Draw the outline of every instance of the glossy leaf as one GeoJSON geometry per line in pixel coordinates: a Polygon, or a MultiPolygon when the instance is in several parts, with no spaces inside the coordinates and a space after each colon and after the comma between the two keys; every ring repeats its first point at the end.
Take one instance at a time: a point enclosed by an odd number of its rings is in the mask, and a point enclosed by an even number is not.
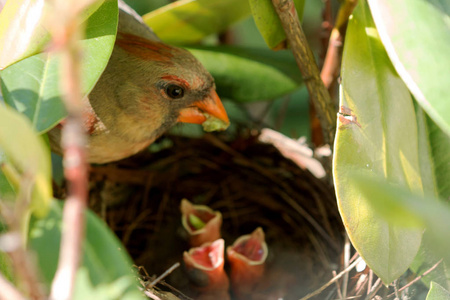
{"type": "MultiPolygon", "coordinates": [[[[112,297],[108,299],[143,299],[137,287],[132,272],[132,261],[115,235],[111,231],[106,224],[90,211],[86,211],[86,238],[83,245],[83,249],[82,264],[77,275],[75,299],[94,299],[92,298],[83,298],[86,291],[98,290],[93,294],[98,295],[103,294],[98,291],[110,289],[109,294],[114,293],[118,297],[112,297]],[[120,283],[120,287],[114,285],[120,283]]],[[[62,222],[62,211],[63,203],[56,200],[52,201],[51,210],[47,217],[43,219],[32,219],[30,224],[29,241],[29,246],[35,253],[40,271],[47,286],[49,287],[56,271],[58,261],[62,222]]]]}
{"type": "MultiPolygon", "coordinates": [[[[48,210],[49,203],[52,197],[51,176],[50,153],[41,137],[37,136],[35,131],[31,127],[29,121],[22,115],[8,107],[0,104],[0,152],[5,153],[1,163],[7,166],[18,177],[19,183],[24,176],[32,181],[32,200],[30,204],[29,211],[34,212],[40,216],[45,215],[48,210]]],[[[27,219],[27,212],[23,217],[27,219]]],[[[3,173],[8,178],[7,174],[3,173]]]]}
{"type": "MultiPolygon", "coordinates": [[[[32,55],[41,52],[45,44],[50,41],[50,35],[46,28],[47,23],[51,20],[52,7],[46,0],[9,0],[1,12],[0,17],[0,69],[4,69],[14,63],[32,55]]],[[[84,10],[81,16],[81,21],[84,21],[97,10],[104,0],[99,0],[84,10]]],[[[56,22],[58,20],[53,16],[56,22]]]]}
{"type": "Polygon", "coordinates": [[[427,296],[426,300],[450,300],[450,293],[445,289],[441,286],[435,282],[431,282],[431,287],[427,295],[427,296]]]}
{"type": "Polygon", "coordinates": [[[394,69],[382,45],[375,28],[366,1],[360,1],[349,22],[343,56],[340,105],[345,107],[345,115],[340,115],[334,150],[334,178],[340,213],[349,236],[353,244],[369,266],[386,284],[391,282],[405,272],[416,255],[420,245],[422,233],[420,229],[399,227],[379,218],[371,208],[369,202],[374,199],[369,195],[363,195],[355,188],[355,184],[351,178],[351,173],[357,170],[364,173],[385,178],[390,182],[405,186],[418,193],[423,193],[419,157],[418,132],[413,101],[405,85],[394,69]]]}
{"type": "MultiPolygon", "coordinates": [[[[408,226],[422,227],[426,229],[425,242],[429,243],[430,247],[438,257],[443,257],[446,263],[450,263],[450,239],[448,239],[448,230],[450,227],[450,205],[438,199],[428,196],[425,197],[414,193],[400,186],[391,184],[386,181],[376,177],[370,177],[360,174],[353,177],[356,189],[367,199],[370,206],[376,214],[394,226],[403,227],[408,226]]],[[[401,246],[403,252],[410,245],[406,244],[401,246]]]]}
{"type": "MultiPolygon", "coordinates": [[[[274,49],[280,49],[285,48],[284,46],[286,37],[285,33],[271,0],[249,0],[250,5],[251,9],[254,19],[255,23],[269,48],[274,49]]],[[[305,0],[294,0],[295,7],[298,15],[301,21],[303,14],[304,4],[305,0]]]]}
{"type": "Polygon", "coordinates": [[[429,138],[430,142],[430,146],[433,159],[433,164],[434,172],[436,180],[436,185],[439,196],[444,199],[450,200],[450,150],[450,136],[446,135],[427,115],[426,117],[426,121],[429,138]]]}
{"type": "MultiPolygon", "coordinates": [[[[4,98],[7,104],[24,114],[31,120],[35,129],[40,133],[45,132],[54,126],[67,115],[62,100],[62,92],[60,88],[60,59],[55,53],[41,53],[22,60],[7,68],[0,73],[2,80],[2,90],[4,98]]],[[[92,89],[106,66],[113,49],[117,27],[118,15],[117,1],[111,0],[105,0],[101,7],[87,20],[85,37],[81,42],[83,53],[83,58],[81,62],[82,74],[81,86],[83,94],[87,95],[92,89]]]]}
{"type": "Polygon", "coordinates": [[[447,55],[450,51],[450,2],[435,0],[369,0],[370,8],[381,39],[395,68],[421,106],[443,131],[450,136],[450,93],[448,87],[448,78],[450,78],[450,60],[447,55]]]}
{"type": "MultiPolygon", "coordinates": [[[[438,128],[417,103],[416,110],[419,144],[419,156],[422,182],[425,194],[434,197],[440,196],[443,199],[448,199],[448,189],[450,185],[448,181],[450,177],[450,154],[448,150],[450,146],[449,142],[450,138],[438,128]],[[430,157],[433,163],[430,164],[430,157]]],[[[418,275],[420,275],[427,271],[441,259],[435,255],[427,240],[428,232],[425,232],[422,243],[417,255],[409,268],[418,275]]],[[[450,287],[450,270],[447,263],[441,262],[436,268],[421,279],[428,287],[432,280],[447,289],[450,287]]]]}
{"type": "Polygon", "coordinates": [[[302,84],[301,75],[290,52],[286,51],[273,53],[273,51],[266,49],[258,49],[235,47],[220,46],[218,47],[204,47],[188,48],[213,76],[215,80],[218,92],[221,97],[229,98],[239,102],[247,102],[270,99],[276,98],[294,91],[302,84]]]}
{"type": "Polygon", "coordinates": [[[236,0],[182,0],[167,5],[151,12],[143,16],[144,22],[151,27],[161,40],[173,44],[184,44],[197,42],[209,35],[222,32],[232,24],[250,15],[250,10],[248,1],[236,0]]]}

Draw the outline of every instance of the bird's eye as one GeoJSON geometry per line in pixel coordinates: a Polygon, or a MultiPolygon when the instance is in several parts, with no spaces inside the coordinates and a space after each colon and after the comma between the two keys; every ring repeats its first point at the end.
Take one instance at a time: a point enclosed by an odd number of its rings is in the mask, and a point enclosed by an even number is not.
{"type": "Polygon", "coordinates": [[[179,86],[174,84],[171,84],[166,87],[165,91],[167,95],[168,96],[173,99],[178,99],[183,97],[184,95],[184,90],[183,88],[179,86]]]}

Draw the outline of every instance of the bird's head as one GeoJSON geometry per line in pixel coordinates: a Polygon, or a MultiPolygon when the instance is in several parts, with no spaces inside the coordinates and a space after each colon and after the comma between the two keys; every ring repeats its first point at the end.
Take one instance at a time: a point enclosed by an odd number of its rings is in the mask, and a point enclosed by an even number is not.
{"type": "Polygon", "coordinates": [[[109,64],[98,84],[103,91],[94,92],[90,97],[91,103],[94,109],[108,128],[108,121],[119,127],[120,133],[134,141],[156,138],[177,122],[202,124],[210,118],[218,120],[224,124],[229,125],[228,116],[216,92],[213,78],[204,68],[192,54],[185,50],[167,45],[158,41],[152,41],[133,35],[125,33],[118,33],[116,45],[109,64]],[[107,98],[108,106],[114,106],[107,112],[103,112],[105,105],[98,109],[99,101],[91,98],[107,98]],[[102,87],[106,82],[114,84],[106,89],[102,87]]]}

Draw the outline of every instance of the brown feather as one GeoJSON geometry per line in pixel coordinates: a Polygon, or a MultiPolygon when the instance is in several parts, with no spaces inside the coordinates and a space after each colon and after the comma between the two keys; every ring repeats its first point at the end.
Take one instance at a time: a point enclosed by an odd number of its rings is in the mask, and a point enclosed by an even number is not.
{"type": "Polygon", "coordinates": [[[119,33],[116,41],[116,45],[124,50],[129,53],[144,60],[151,61],[170,62],[172,57],[174,57],[173,52],[174,48],[157,41],[152,41],[132,34],[124,33],[119,33]]]}

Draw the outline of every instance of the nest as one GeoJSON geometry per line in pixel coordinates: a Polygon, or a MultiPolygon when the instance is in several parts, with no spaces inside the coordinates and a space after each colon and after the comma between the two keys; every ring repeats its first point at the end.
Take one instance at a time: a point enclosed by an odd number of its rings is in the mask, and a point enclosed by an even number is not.
{"type": "MultiPolygon", "coordinates": [[[[184,197],[196,204],[203,204],[221,212],[223,216],[222,234],[227,246],[241,235],[251,233],[257,226],[264,229],[269,250],[265,280],[265,292],[286,299],[297,299],[332,277],[331,271],[337,269],[339,257],[343,243],[343,228],[336,205],[335,195],[332,186],[313,175],[282,155],[273,145],[259,142],[258,135],[248,131],[231,141],[224,136],[207,135],[199,139],[190,139],[173,136],[166,137],[157,144],[163,149],[153,153],[148,151],[122,161],[104,166],[94,166],[91,173],[91,205],[108,223],[125,245],[137,264],[143,267],[151,274],[161,274],[174,263],[182,260],[182,253],[188,249],[185,234],[181,227],[180,202],[184,197]]],[[[182,269],[177,269],[164,281],[188,296],[192,296],[188,281],[182,269]]]]}

